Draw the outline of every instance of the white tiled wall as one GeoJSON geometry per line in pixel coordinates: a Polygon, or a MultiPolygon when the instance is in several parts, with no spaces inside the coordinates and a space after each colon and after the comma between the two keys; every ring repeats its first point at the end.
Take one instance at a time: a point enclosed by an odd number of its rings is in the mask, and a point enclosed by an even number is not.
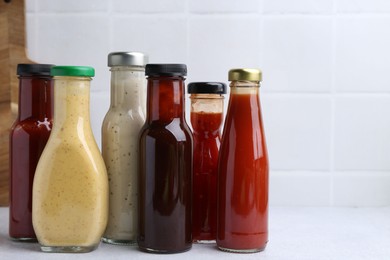
{"type": "Polygon", "coordinates": [[[227,81],[227,71],[233,67],[260,67],[264,74],[261,98],[270,158],[271,174],[270,200],[272,205],[327,206],[390,206],[390,1],[382,0],[161,0],[26,0],[27,15],[28,53],[33,60],[43,63],[90,65],[96,68],[96,76],[93,82],[91,110],[92,114],[92,124],[96,139],[100,144],[100,125],[109,104],[109,72],[105,62],[110,51],[135,50],[147,52],[150,56],[150,62],[178,62],[188,64],[188,81],[227,81]]]}

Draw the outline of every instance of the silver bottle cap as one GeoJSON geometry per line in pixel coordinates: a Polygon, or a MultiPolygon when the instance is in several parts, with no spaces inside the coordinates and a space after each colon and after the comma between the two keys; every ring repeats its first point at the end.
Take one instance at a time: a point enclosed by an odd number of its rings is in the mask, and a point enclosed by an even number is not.
{"type": "Polygon", "coordinates": [[[146,54],[139,52],[110,52],[108,56],[108,65],[109,67],[116,66],[139,66],[144,67],[148,62],[148,57],[146,54]]]}

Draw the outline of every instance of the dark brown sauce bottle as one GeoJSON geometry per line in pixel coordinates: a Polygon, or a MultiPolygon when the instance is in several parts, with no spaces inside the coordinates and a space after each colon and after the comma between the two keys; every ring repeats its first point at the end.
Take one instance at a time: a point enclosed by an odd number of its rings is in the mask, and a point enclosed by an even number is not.
{"type": "Polygon", "coordinates": [[[143,251],[158,253],[173,253],[187,251],[192,247],[192,228],[191,213],[192,191],[192,152],[193,148],[191,132],[185,120],[184,103],[184,76],[186,76],[186,65],[180,64],[147,64],[145,73],[148,78],[147,93],[147,115],[146,122],[140,133],[140,161],[139,192],[139,233],[138,242],[139,248],[143,251]]]}
{"type": "Polygon", "coordinates": [[[10,201],[9,234],[12,239],[22,241],[36,241],[36,236],[33,229],[32,222],[32,188],[35,171],[38,161],[49,137],[52,126],[53,96],[53,82],[50,73],[50,68],[54,65],[38,64],[18,64],[17,71],[19,78],[19,105],[18,116],[11,129],[10,136],[10,201]]]}

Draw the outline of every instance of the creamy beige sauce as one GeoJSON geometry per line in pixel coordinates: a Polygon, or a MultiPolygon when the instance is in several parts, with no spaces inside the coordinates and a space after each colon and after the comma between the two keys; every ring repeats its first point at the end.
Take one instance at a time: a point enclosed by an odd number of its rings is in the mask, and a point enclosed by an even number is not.
{"type": "Polygon", "coordinates": [[[39,161],[35,175],[33,189],[33,226],[40,244],[46,246],[97,246],[106,227],[108,211],[108,190],[107,175],[104,163],[97,146],[90,127],[89,116],[89,81],[84,80],[80,83],[66,80],[67,78],[61,77],[65,80],[55,80],[55,104],[54,127],[48,142],[39,161]]]}
{"type": "Polygon", "coordinates": [[[110,109],[105,117],[102,128],[102,153],[107,169],[109,180],[109,216],[107,228],[104,235],[105,241],[115,243],[134,243],[137,241],[138,227],[138,158],[139,153],[138,144],[138,139],[139,133],[145,121],[146,93],[146,83],[145,76],[143,71],[131,72],[118,68],[112,69],[111,94],[111,105],[110,109]]]}

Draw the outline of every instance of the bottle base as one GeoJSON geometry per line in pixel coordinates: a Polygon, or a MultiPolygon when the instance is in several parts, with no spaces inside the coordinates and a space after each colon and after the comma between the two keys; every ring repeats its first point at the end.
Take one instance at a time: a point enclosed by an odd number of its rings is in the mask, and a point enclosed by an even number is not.
{"type": "Polygon", "coordinates": [[[193,243],[200,244],[215,244],[216,242],[216,240],[203,240],[199,239],[201,240],[194,240],[193,243]]]}
{"type": "Polygon", "coordinates": [[[193,247],[191,246],[182,250],[164,250],[148,248],[143,247],[139,247],[140,250],[144,252],[150,253],[161,254],[169,254],[182,253],[188,251],[193,247]]]}
{"type": "Polygon", "coordinates": [[[259,252],[264,251],[265,247],[261,248],[251,249],[236,249],[226,248],[218,246],[218,248],[222,251],[232,253],[255,253],[259,252]]]}
{"type": "Polygon", "coordinates": [[[41,246],[41,251],[51,253],[85,253],[90,252],[96,249],[97,247],[97,245],[93,246],[41,246]]]}
{"type": "Polygon", "coordinates": [[[117,239],[107,238],[103,237],[102,240],[104,243],[116,245],[125,245],[123,246],[130,245],[136,245],[137,243],[137,241],[135,240],[125,240],[117,239]]]}
{"type": "Polygon", "coordinates": [[[17,242],[23,242],[34,243],[38,242],[37,238],[23,237],[10,237],[11,240],[17,242]]]}

